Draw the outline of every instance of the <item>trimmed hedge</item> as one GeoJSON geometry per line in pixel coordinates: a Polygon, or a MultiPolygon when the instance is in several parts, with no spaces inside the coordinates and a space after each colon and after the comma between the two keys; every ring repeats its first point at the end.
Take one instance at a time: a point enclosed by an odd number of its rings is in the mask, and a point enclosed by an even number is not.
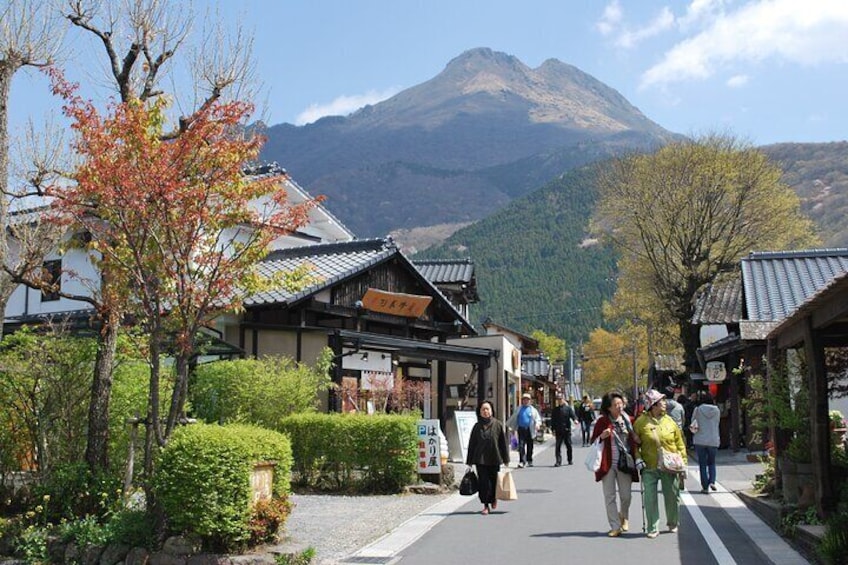
{"type": "Polygon", "coordinates": [[[301,485],[322,490],[379,492],[397,492],[416,480],[418,416],[400,415],[318,414],[298,414],[282,420],[280,430],[291,437],[295,477],[301,485]]]}
{"type": "Polygon", "coordinates": [[[251,504],[250,478],[254,464],[263,461],[275,461],[273,493],[275,499],[286,499],[289,492],[292,457],[291,445],[287,437],[277,432],[246,425],[234,425],[224,426],[196,424],[177,429],[159,458],[155,478],[155,493],[166,514],[169,529],[175,532],[198,534],[203,540],[204,546],[210,549],[230,551],[244,548],[250,538],[251,504]]]}

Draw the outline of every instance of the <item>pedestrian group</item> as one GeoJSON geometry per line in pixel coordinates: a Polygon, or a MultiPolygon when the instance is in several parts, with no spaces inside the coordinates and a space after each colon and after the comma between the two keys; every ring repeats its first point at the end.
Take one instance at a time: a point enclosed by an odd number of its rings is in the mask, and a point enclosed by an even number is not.
{"type": "MultiPolygon", "coordinates": [[[[572,425],[580,425],[584,447],[591,445],[595,480],[601,483],[610,537],[618,537],[629,530],[632,483],[639,483],[642,491],[643,521],[647,537],[654,540],[659,534],[659,492],[663,495],[667,532],[676,533],[679,527],[679,500],[687,465],[687,447],[694,447],[698,459],[702,494],[716,490],[716,454],[719,444],[720,411],[710,394],[704,390],[690,398],[681,395],[676,402],[673,398],[673,389],[662,392],[653,389],[641,393],[631,406],[620,392],[610,392],[602,397],[597,418],[591,397],[585,396],[576,406],[559,395],[551,414],[550,426],[555,436],[555,468],[563,465],[562,448],[564,444],[567,465],[573,465],[572,425]]],[[[533,466],[533,443],[542,426],[542,418],[529,393],[523,393],[519,407],[505,423],[496,419],[492,402],[484,401],[478,409],[478,420],[471,431],[466,462],[469,473],[475,465],[478,478],[478,494],[484,515],[497,508],[496,486],[502,466],[508,466],[510,459],[509,433],[514,431],[519,455],[518,468],[533,466]]]]}

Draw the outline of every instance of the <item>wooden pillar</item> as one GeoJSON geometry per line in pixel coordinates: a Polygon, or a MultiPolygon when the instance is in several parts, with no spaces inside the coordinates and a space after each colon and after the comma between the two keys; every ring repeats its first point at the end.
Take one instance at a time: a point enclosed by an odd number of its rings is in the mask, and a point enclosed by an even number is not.
{"type": "Polygon", "coordinates": [[[732,361],[732,367],[727,371],[728,377],[730,380],[729,385],[730,415],[730,446],[733,452],[739,451],[739,438],[740,420],[741,400],[739,386],[739,377],[733,369],[739,366],[739,357],[735,352],[730,357],[732,361]]]}
{"type": "MultiPolygon", "coordinates": [[[[769,411],[767,415],[768,419],[768,430],[769,440],[772,444],[775,456],[776,471],[775,476],[775,487],[779,492],[782,488],[782,456],[786,446],[785,432],[778,428],[777,417],[773,411],[769,411]]],[[[765,369],[766,380],[765,387],[765,395],[769,398],[773,399],[776,393],[774,380],[777,376],[774,374],[781,370],[782,364],[779,359],[780,353],[774,340],[768,340],[766,348],[766,357],[767,361],[765,369]]]]}
{"type": "Polygon", "coordinates": [[[830,468],[830,436],[828,414],[828,402],[827,379],[824,355],[824,348],[819,334],[813,330],[811,318],[806,317],[804,327],[804,348],[808,373],[811,435],[812,458],[816,495],[816,505],[819,516],[825,518],[835,506],[830,468]]]}
{"type": "Polygon", "coordinates": [[[447,390],[446,381],[446,371],[447,363],[443,360],[438,360],[436,364],[437,370],[436,380],[437,400],[437,417],[439,418],[441,429],[446,431],[447,399],[446,394],[447,390]]]}
{"type": "Polygon", "coordinates": [[[488,358],[479,363],[477,366],[478,371],[477,382],[477,406],[479,407],[486,398],[486,386],[490,363],[488,358]]]}
{"type": "Polygon", "coordinates": [[[341,394],[342,380],[342,341],[339,333],[334,333],[329,336],[329,344],[334,356],[334,362],[332,368],[332,380],[336,387],[332,388],[328,391],[328,412],[341,412],[342,408],[341,394]]]}

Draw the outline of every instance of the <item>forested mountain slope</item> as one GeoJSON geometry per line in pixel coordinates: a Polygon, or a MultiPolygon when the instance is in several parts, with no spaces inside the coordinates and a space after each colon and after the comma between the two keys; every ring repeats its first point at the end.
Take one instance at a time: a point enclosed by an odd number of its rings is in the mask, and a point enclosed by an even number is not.
{"type": "Polygon", "coordinates": [[[475,263],[481,303],[472,308],[472,320],[475,324],[488,317],[522,331],[538,329],[564,337],[569,342],[576,341],[602,324],[601,301],[610,297],[614,289],[615,257],[610,249],[587,239],[586,226],[595,204],[596,197],[588,170],[581,169],[566,173],[532,194],[519,199],[484,220],[456,232],[443,244],[426,250],[414,257],[472,257],[475,263]]]}

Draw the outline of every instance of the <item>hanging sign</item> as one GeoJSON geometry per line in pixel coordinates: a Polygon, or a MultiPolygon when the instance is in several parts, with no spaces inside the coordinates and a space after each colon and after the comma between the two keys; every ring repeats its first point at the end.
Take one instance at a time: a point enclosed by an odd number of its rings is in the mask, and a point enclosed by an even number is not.
{"type": "Polygon", "coordinates": [[[361,376],[361,388],[364,390],[370,390],[391,391],[394,387],[394,376],[392,372],[376,371],[362,371],[361,376]]]}
{"type": "Polygon", "coordinates": [[[413,318],[417,318],[421,317],[432,300],[431,296],[416,295],[390,292],[369,288],[364,295],[362,299],[363,307],[368,310],[393,315],[413,318]]]}
{"type": "Polygon", "coordinates": [[[723,382],[726,378],[726,373],[725,364],[720,361],[711,361],[706,364],[706,371],[705,376],[707,381],[714,382],[723,382]]]}

